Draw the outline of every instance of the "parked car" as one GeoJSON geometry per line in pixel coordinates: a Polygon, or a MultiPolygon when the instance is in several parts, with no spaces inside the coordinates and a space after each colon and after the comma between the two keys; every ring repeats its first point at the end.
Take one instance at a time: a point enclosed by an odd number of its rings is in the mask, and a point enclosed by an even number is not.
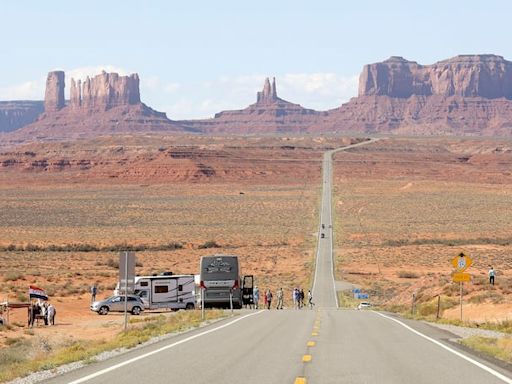
{"type": "MultiPolygon", "coordinates": [[[[96,301],[92,303],[90,309],[96,312],[100,315],[106,315],[109,311],[116,312],[124,312],[125,308],[124,295],[114,295],[102,301],[96,301]]],[[[136,295],[127,295],[127,311],[132,313],[134,315],[139,315],[144,309],[144,305],[141,298],[136,295]]]]}
{"type": "Polygon", "coordinates": [[[369,308],[371,307],[371,304],[368,302],[360,302],[357,308],[359,310],[369,308]]]}

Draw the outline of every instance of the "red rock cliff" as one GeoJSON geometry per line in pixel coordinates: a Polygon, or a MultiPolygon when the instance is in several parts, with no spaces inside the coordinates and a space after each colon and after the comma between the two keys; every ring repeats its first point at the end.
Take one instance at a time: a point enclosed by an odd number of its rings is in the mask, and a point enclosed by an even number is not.
{"type": "Polygon", "coordinates": [[[77,83],[72,78],[70,92],[70,106],[75,109],[80,108],[92,110],[107,110],[117,106],[126,105],[135,105],[140,103],[139,78],[137,74],[133,74],[129,76],[120,76],[116,73],[108,73],[104,72],[90,79],[88,76],[83,83],[79,79],[77,83]]]}
{"type": "Polygon", "coordinates": [[[500,56],[492,55],[459,55],[459,56],[430,65],[423,66],[411,61],[406,60],[400,57],[392,57],[384,62],[366,65],[360,77],[359,96],[386,96],[402,98],[407,98],[414,95],[421,96],[440,95],[438,96],[481,97],[490,99],[503,98],[512,99],[512,63],[500,56]]]}

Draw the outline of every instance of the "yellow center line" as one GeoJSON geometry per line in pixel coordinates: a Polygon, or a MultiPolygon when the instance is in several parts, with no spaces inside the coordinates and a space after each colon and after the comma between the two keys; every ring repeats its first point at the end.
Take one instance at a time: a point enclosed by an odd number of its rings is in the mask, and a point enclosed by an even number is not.
{"type": "Polygon", "coordinates": [[[312,360],[312,356],[310,355],[303,355],[302,361],[305,362],[310,362],[312,360]]]}
{"type": "Polygon", "coordinates": [[[318,332],[313,332],[312,331],[311,336],[318,336],[318,332]]]}
{"type": "Polygon", "coordinates": [[[307,381],[305,377],[297,377],[294,382],[294,384],[307,384],[307,381]]]}
{"type": "Polygon", "coordinates": [[[315,341],[308,341],[307,346],[310,347],[314,347],[316,345],[315,341]]]}

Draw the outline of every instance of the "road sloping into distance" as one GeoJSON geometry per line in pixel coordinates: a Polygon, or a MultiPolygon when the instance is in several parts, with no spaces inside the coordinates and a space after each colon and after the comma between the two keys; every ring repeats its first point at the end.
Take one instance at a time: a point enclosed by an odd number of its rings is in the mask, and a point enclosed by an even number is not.
{"type": "Polygon", "coordinates": [[[313,291],[315,305],[313,310],[305,309],[239,311],[238,315],[192,331],[166,339],[151,345],[139,348],[105,361],[95,363],[47,381],[53,383],[134,383],[210,384],[215,383],[276,384],[316,384],[345,383],[349,384],[452,383],[477,384],[512,383],[509,372],[493,364],[468,354],[448,340],[454,335],[421,322],[407,321],[385,314],[365,310],[339,309],[335,285],[333,261],[332,184],[332,156],[336,152],[374,143],[374,139],[325,153],[323,160],[322,197],[313,291]]]}

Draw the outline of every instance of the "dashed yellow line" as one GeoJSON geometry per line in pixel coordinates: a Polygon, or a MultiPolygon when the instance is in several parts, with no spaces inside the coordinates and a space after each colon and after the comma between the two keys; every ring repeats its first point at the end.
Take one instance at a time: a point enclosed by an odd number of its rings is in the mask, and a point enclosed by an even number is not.
{"type": "Polygon", "coordinates": [[[302,361],[305,362],[310,362],[312,360],[312,356],[310,355],[303,355],[302,361]]]}
{"type": "Polygon", "coordinates": [[[305,377],[297,377],[294,382],[294,384],[307,384],[307,381],[305,377]]]}
{"type": "Polygon", "coordinates": [[[307,346],[310,347],[314,347],[316,345],[315,341],[308,341],[307,346]]]}
{"type": "Polygon", "coordinates": [[[318,332],[313,332],[312,331],[311,336],[318,336],[318,332]]]}

